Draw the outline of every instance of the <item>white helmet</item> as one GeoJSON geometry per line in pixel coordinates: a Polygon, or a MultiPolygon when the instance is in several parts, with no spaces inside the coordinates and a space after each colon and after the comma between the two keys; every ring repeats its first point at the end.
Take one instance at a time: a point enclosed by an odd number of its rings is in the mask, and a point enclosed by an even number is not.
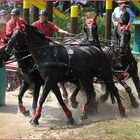
{"type": "Polygon", "coordinates": [[[6,10],[1,10],[0,12],[0,16],[7,15],[7,14],[6,10]]]}

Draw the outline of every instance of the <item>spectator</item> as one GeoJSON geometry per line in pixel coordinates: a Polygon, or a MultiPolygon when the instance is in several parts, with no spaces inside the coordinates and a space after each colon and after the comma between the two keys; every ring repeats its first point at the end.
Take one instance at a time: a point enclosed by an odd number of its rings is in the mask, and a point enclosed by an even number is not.
{"type": "MultiPolygon", "coordinates": [[[[117,1],[119,5],[119,6],[115,8],[112,14],[112,21],[114,26],[117,26],[119,20],[122,13],[121,9],[121,5],[126,3],[128,1],[124,0],[119,0],[117,1]]],[[[127,8],[127,12],[129,13],[130,19],[130,23],[132,23],[134,21],[135,17],[134,13],[129,9],[131,8],[127,8]]]]}
{"type": "Polygon", "coordinates": [[[87,5],[87,0],[71,0],[71,5],[78,5],[80,7],[85,8],[87,5]]]}
{"type": "Polygon", "coordinates": [[[128,24],[130,20],[130,16],[128,12],[127,11],[127,5],[123,4],[122,4],[120,8],[121,8],[121,12],[120,21],[121,19],[120,23],[123,25],[127,25],[128,24]]]}
{"type": "Polygon", "coordinates": [[[19,28],[22,26],[20,25],[27,24],[25,20],[24,19],[20,17],[20,12],[17,8],[13,8],[15,9],[12,9],[10,15],[11,13],[11,19],[7,22],[6,27],[6,35],[12,34],[11,33],[15,30],[13,29],[19,28]]]}

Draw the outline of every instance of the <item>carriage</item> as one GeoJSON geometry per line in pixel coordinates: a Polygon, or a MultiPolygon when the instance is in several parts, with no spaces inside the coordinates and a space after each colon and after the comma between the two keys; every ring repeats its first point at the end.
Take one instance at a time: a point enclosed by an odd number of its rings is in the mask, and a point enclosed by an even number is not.
{"type": "Polygon", "coordinates": [[[5,65],[6,71],[6,91],[13,91],[17,89],[20,85],[21,84],[21,80],[19,76],[18,67],[17,62],[12,62],[14,63],[8,63],[5,65]]]}

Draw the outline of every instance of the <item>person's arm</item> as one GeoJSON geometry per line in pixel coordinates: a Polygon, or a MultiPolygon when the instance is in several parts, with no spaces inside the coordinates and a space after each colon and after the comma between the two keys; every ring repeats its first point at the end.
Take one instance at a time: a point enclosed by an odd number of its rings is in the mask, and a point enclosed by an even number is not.
{"type": "Polygon", "coordinates": [[[117,9],[115,8],[112,14],[112,21],[114,26],[116,26],[118,22],[118,20],[116,16],[117,9]]]}
{"type": "Polygon", "coordinates": [[[36,20],[33,24],[32,22],[32,26],[37,27],[37,23],[36,20]]]}
{"type": "Polygon", "coordinates": [[[61,29],[60,29],[57,31],[61,34],[70,35],[72,34],[68,32],[61,29]]]}
{"type": "Polygon", "coordinates": [[[51,22],[47,22],[49,23],[49,27],[51,28],[52,32],[57,32],[61,34],[70,35],[72,34],[68,32],[63,30],[64,29],[61,29],[51,22]]]}
{"type": "Polygon", "coordinates": [[[135,19],[135,15],[131,10],[130,8],[127,8],[127,12],[129,13],[130,17],[130,23],[132,23],[135,19]]]}
{"type": "Polygon", "coordinates": [[[6,25],[6,35],[8,35],[12,33],[13,31],[14,30],[10,27],[12,26],[11,23],[8,22],[6,25]]]}

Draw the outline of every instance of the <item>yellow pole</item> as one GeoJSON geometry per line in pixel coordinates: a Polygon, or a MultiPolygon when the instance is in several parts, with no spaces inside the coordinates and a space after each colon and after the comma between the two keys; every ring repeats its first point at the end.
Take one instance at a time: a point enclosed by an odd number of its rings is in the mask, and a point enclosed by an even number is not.
{"type": "Polygon", "coordinates": [[[29,24],[29,12],[30,4],[30,0],[23,0],[23,16],[27,23],[29,24]]]}
{"type": "Polygon", "coordinates": [[[78,6],[71,6],[71,15],[70,13],[71,19],[71,33],[76,34],[77,33],[77,29],[78,15],[78,6]]]}
{"type": "Polygon", "coordinates": [[[106,0],[106,22],[105,27],[106,25],[105,30],[105,39],[107,40],[111,39],[111,23],[112,9],[112,0],[106,0]]]}
{"type": "Polygon", "coordinates": [[[23,3],[23,9],[29,9],[30,7],[30,0],[24,0],[23,3]]]}

